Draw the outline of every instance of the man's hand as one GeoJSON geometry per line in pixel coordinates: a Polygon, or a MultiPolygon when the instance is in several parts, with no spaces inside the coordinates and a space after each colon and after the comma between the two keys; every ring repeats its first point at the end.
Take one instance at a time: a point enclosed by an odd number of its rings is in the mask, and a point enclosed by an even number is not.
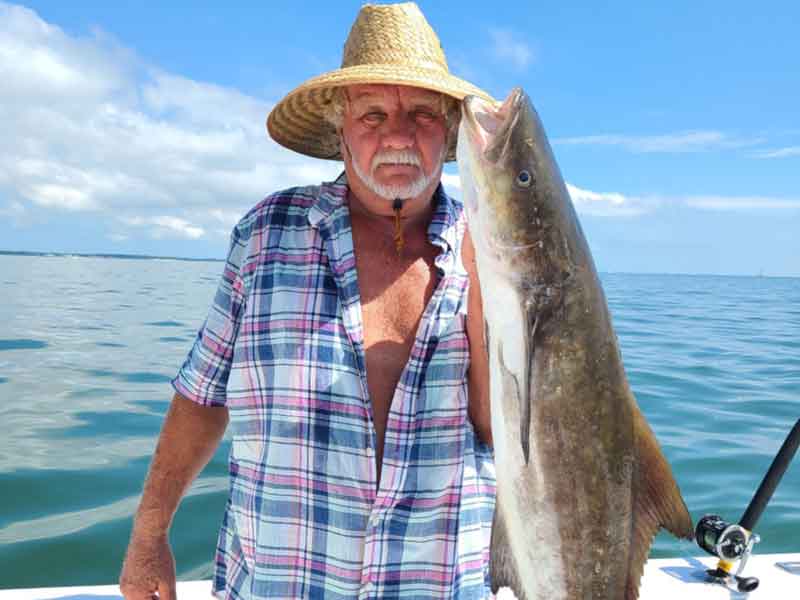
{"type": "Polygon", "coordinates": [[[144,535],[134,535],[129,544],[119,581],[120,588],[125,600],[151,600],[155,598],[162,600],[176,600],[176,579],[174,558],[166,535],[150,538],[144,535]]]}
{"type": "Polygon", "coordinates": [[[133,531],[120,577],[120,588],[126,600],[175,600],[175,561],[169,545],[168,534],[173,516],[184,493],[212,456],[222,437],[228,421],[228,408],[200,406],[176,393],[167,413],[145,483],[140,503],[135,517],[133,531]]]}

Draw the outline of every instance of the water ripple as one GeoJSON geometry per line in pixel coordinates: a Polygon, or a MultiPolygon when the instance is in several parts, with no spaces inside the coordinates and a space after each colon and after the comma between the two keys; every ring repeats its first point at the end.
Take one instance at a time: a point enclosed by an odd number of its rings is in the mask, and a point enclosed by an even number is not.
{"type": "Polygon", "coordinates": [[[161,327],[182,327],[186,325],[179,321],[170,320],[166,320],[162,321],[151,322],[145,323],[145,325],[161,327]]]}
{"type": "Polygon", "coordinates": [[[45,341],[32,339],[0,339],[0,351],[17,350],[34,350],[46,348],[49,344],[45,341]]]}
{"type": "MultiPolygon", "coordinates": [[[[0,456],[0,558],[5,586],[76,584],[91,566],[84,564],[85,547],[96,548],[97,580],[112,580],[117,575],[135,504],[172,392],[169,382],[182,364],[212,300],[224,264],[167,261],[17,257],[0,257],[0,270],[7,281],[0,316],[4,326],[0,348],[0,382],[2,386],[0,456]]],[[[694,518],[714,511],[734,521],[741,514],[785,435],[800,414],[800,279],[617,275],[603,275],[603,282],[632,388],[669,461],[694,518]]],[[[182,504],[173,530],[176,553],[184,569],[208,569],[226,492],[226,443],[222,444],[203,476],[215,482],[207,494],[195,495],[182,504]]],[[[800,532],[800,469],[796,463],[786,474],[759,525],[760,552],[796,551],[800,532]]],[[[652,550],[655,556],[679,555],[686,547],[666,536],[658,536],[652,550]]]]}
{"type": "MultiPolygon", "coordinates": [[[[111,503],[95,506],[91,508],[55,514],[39,518],[15,522],[0,529],[0,544],[11,544],[59,537],[74,534],[98,525],[119,519],[130,518],[134,513],[138,504],[139,496],[133,495],[111,503]]],[[[227,476],[199,479],[190,489],[186,496],[188,498],[195,496],[220,492],[228,488],[227,476]]]]}

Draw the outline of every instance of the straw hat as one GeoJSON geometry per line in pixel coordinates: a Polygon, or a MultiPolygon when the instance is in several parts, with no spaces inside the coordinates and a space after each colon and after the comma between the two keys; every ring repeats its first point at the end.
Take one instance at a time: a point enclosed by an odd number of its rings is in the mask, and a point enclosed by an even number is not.
{"type": "MultiPolygon", "coordinates": [[[[363,5],[345,43],[341,68],[310,79],[292,91],[272,109],[267,119],[267,128],[270,135],[279,144],[303,154],[319,158],[341,160],[338,136],[334,126],[324,117],[335,87],[355,84],[396,84],[420,87],[446,94],[458,100],[472,94],[493,102],[490,95],[469,83],[450,74],[440,41],[416,4],[411,2],[391,5],[363,5]]],[[[455,160],[455,139],[448,150],[447,160],[455,160]]]]}

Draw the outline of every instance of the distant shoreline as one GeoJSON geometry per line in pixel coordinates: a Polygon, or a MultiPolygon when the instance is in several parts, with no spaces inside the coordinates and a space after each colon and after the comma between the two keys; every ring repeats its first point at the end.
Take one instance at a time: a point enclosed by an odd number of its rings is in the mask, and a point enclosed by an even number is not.
{"type": "Polygon", "coordinates": [[[173,260],[195,262],[223,262],[225,259],[217,258],[199,258],[167,256],[128,254],[110,253],[89,253],[67,252],[49,252],[27,251],[14,251],[0,250],[0,256],[22,256],[45,257],[68,257],[91,258],[107,258],[137,260],[173,260]]]}
{"type": "MultiPolygon", "coordinates": [[[[225,258],[199,258],[168,256],[129,254],[107,253],[50,252],[28,251],[18,251],[0,250],[0,256],[62,257],[99,258],[138,260],[171,260],[191,262],[225,262],[225,258]]],[[[800,276],[792,275],[773,275],[761,273],[747,274],[684,273],[640,272],[613,271],[598,271],[602,275],[662,276],[699,277],[761,278],[778,279],[800,279],[800,276]]]]}

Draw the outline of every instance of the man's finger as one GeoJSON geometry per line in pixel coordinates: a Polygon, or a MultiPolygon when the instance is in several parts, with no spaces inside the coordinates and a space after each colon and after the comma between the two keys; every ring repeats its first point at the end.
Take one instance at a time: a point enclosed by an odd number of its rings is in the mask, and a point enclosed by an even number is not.
{"type": "Polygon", "coordinates": [[[170,582],[172,583],[160,582],[158,588],[158,600],[177,600],[176,586],[174,581],[170,582]]]}
{"type": "Polygon", "coordinates": [[[152,600],[156,597],[154,593],[145,589],[137,587],[133,587],[130,585],[119,586],[125,600],[152,600]]]}

